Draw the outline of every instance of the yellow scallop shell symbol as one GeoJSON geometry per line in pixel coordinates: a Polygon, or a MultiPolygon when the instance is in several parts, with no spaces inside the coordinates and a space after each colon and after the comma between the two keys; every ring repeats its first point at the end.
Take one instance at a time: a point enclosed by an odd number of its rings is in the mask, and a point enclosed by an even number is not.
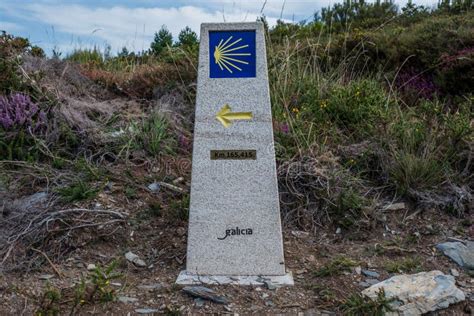
{"type": "Polygon", "coordinates": [[[231,73],[233,73],[232,69],[234,70],[243,71],[237,64],[250,64],[246,61],[241,59],[242,56],[249,56],[252,54],[250,53],[241,52],[250,45],[243,45],[235,47],[235,45],[242,41],[242,38],[236,40],[232,42],[231,41],[234,36],[230,36],[224,43],[224,38],[219,42],[218,46],[215,47],[214,54],[215,63],[219,66],[222,71],[226,70],[231,73]]]}

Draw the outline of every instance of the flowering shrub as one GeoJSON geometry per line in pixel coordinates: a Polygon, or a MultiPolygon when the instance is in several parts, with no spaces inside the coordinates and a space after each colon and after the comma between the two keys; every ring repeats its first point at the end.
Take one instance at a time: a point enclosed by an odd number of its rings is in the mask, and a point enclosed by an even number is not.
{"type": "Polygon", "coordinates": [[[18,93],[10,95],[10,97],[0,96],[0,128],[6,131],[17,131],[24,128],[32,132],[38,132],[46,126],[46,113],[42,110],[39,109],[38,105],[33,102],[28,95],[18,93]]]}
{"type": "Polygon", "coordinates": [[[352,80],[345,85],[336,84],[327,92],[323,94],[318,91],[318,87],[314,86],[307,90],[302,99],[302,111],[306,108],[312,113],[305,116],[321,125],[328,124],[341,130],[350,132],[353,137],[360,138],[364,138],[372,133],[376,126],[384,122],[387,112],[387,106],[389,103],[387,99],[382,85],[374,80],[368,79],[352,80]]]}
{"type": "Polygon", "coordinates": [[[472,93],[474,84],[474,46],[472,47],[462,49],[451,55],[445,54],[441,56],[441,65],[437,72],[438,76],[438,80],[444,91],[446,93],[453,95],[467,94],[472,93]]]}
{"type": "Polygon", "coordinates": [[[280,122],[276,121],[272,123],[274,124],[273,125],[274,129],[277,133],[288,134],[290,133],[290,128],[287,122],[280,122]]]}
{"type": "Polygon", "coordinates": [[[396,79],[395,84],[399,91],[410,94],[413,94],[417,96],[428,100],[432,100],[438,93],[439,95],[439,90],[433,81],[432,77],[425,73],[417,71],[413,69],[408,69],[400,72],[396,79]]]}

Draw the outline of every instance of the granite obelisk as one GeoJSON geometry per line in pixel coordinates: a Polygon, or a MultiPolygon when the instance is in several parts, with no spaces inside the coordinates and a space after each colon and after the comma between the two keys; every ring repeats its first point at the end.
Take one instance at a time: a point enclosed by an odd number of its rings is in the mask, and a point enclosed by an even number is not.
{"type": "Polygon", "coordinates": [[[249,23],[202,24],[201,29],[194,139],[186,270],[181,272],[177,284],[216,283],[257,284],[265,279],[282,284],[294,284],[291,275],[285,271],[272,123],[265,41],[263,23],[249,23]]]}

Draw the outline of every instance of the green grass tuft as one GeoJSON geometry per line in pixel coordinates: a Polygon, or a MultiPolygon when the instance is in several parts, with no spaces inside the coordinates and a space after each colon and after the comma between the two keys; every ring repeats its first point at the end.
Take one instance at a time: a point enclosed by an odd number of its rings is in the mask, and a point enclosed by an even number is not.
{"type": "Polygon", "coordinates": [[[93,198],[98,194],[98,190],[90,186],[90,184],[82,181],[83,180],[79,180],[66,187],[57,189],[57,191],[61,197],[64,202],[70,203],[84,200],[88,200],[93,198]]]}
{"type": "Polygon", "coordinates": [[[370,298],[359,293],[352,295],[344,301],[341,305],[341,310],[344,315],[353,316],[361,316],[365,315],[378,316],[384,316],[388,312],[392,312],[393,310],[390,304],[395,300],[393,299],[387,299],[382,288],[377,294],[377,298],[373,300],[370,298]]]}
{"type": "Polygon", "coordinates": [[[354,267],[358,265],[359,264],[355,261],[351,259],[344,257],[340,256],[342,257],[338,257],[327,264],[318,270],[314,272],[314,275],[318,277],[326,277],[330,276],[339,275],[346,271],[350,271],[352,267],[354,267]]]}
{"type": "Polygon", "coordinates": [[[393,261],[395,260],[388,261],[384,266],[385,270],[390,273],[410,273],[421,272],[423,267],[422,268],[421,259],[418,257],[412,257],[414,258],[408,257],[410,258],[406,258],[399,260],[393,261]]]}

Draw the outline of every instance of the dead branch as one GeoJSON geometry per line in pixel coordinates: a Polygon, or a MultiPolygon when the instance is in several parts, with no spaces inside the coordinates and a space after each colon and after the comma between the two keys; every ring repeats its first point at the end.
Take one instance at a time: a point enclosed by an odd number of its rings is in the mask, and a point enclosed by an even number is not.
{"type": "Polygon", "coordinates": [[[40,250],[34,248],[30,248],[34,251],[39,253],[45,257],[45,258],[53,269],[60,279],[61,277],[62,279],[62,275],[55,265],[54,265],[50,259],[47,255],[47,254],[40,250]]]}
{"type": "Polygon", "coordinates": [[[43,256],[53,268],[58,275],[60,275],[50,258],[55,257],[59,257],[63,253],[64,248],[68,249],[73,241],[74,236],[80,236],[72,233],[81,230],[89,230],[95,227],[108,230],[115,225],[124,222],[128,216],[127,213],[116,210],[94,210],[83,208],[75,208],[52,211],[48,210],[53,206],[48,204],[46,208],[35,207],[27,210],[23,209],[15,210],[14,208],[11,213],[0,220],[0,256],[3,256],[1,265],[5,265],[8,259],[14,260],[19,258],[25,263],[34,261],[36,256],[31,256],[31,250],[43,256]]]}

